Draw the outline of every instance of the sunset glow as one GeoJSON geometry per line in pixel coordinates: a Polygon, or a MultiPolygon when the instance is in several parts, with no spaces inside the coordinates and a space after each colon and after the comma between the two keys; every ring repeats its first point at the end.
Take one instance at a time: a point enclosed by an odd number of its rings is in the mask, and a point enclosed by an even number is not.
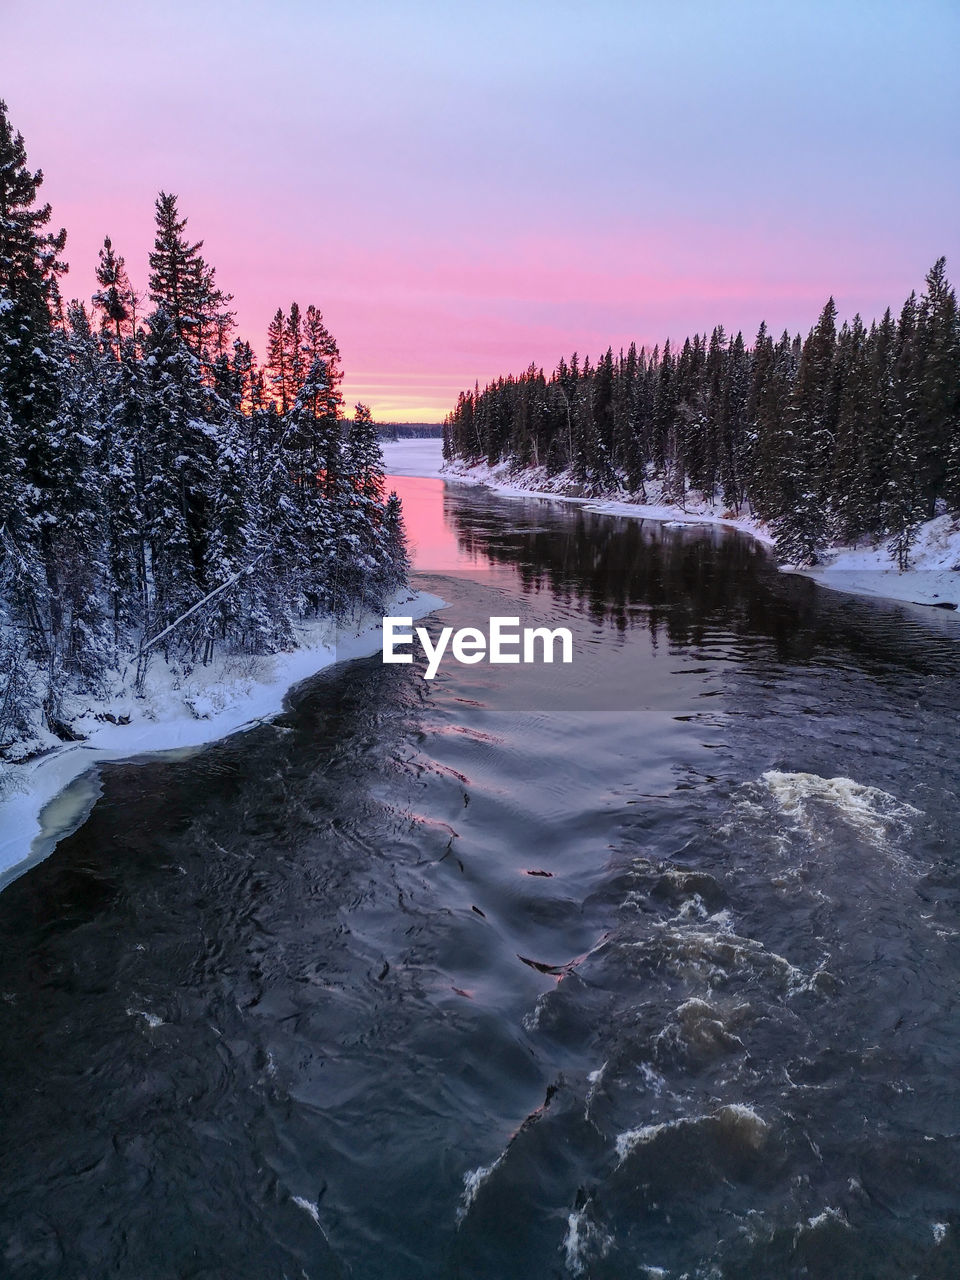
{"type": "Polygon", "coordinates": [[[248,6],[173,3],[149,11],[102,2],[82,6],[12,0],[3,18],[13,37],[0,52],[0,91],[28,141],[30,163],[43,168],[56,223],[69,229],[67,295],[90,296],[97,249],[107,232],[143,289],[156,190],[173,190],[223,284],[234,293],[240,331],[262,351],[266,322],[279,305],[317,303],[341,346],[348,404],[363,398],[381,420],[439,420],[460,389],[535,362],[551,369],[560,355],[656,341],[721,324],[752,337],[761,318],[774,330],[806,330],[831,291],[841,316],[876,314],[889,299],[904,296],[939,253],[958,258],[956,156],[960,105],[952,60],[960,30],[960,11],[946,2],[901,6],[873,25],[868,6],[812,4],[789,10],[746,2],[721,10],[700,2],[666,16],[653,5],[611,3],[601,24],[582,6],[392,4],[248,6]],[[43,63],[22,56],[43,30],[43,63]]]}

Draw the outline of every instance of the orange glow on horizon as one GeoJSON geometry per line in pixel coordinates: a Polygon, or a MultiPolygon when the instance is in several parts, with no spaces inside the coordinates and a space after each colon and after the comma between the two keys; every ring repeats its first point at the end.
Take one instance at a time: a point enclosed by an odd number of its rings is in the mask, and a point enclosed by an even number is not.
{"type": "Polygon", "coordinates": [[[436,374],[425,373],[409,375],[362,373],[352,377],[347,372],[342,387],[345,415],[352,418],[355,404],[359,402],[368,406],[375,421],[383,422],[439,424],[454,407],[459,393],[473,386],[474,379],[465,376],[461,379],[455,377],[438,379],[436,374]]]}

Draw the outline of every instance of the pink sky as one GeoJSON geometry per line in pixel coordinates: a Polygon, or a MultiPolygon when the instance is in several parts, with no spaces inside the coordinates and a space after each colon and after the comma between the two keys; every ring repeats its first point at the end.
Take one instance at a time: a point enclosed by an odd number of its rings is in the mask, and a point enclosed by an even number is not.
{"type": "Polygon", "coordinates": [[[960,44],[960,11],[951,3],[817,3],[782,8],[743,0],[721,8],[701,0],[670,7],[610,0],[593,4],[389,2],[257,4],[175,0],[137,5],[6,0],[0,49],[0,89],[69,238],[67,294],[90,295],[97,248],[108,232],[143,288],[156,190],[174,190],[222,285],[234,292],[241,333],[261,349],[268,317],[293,299],[320,306],[345,356],[347,400],[365,399],[380,419],[439,420],[463,387],[566,355],[679,337],[720,323],[751,338],[762,318],[774,329],[806,330],[831,292],[843,317],[897,307],[942,252],[957,278],[960,96],[951,53],[960,44]]]}

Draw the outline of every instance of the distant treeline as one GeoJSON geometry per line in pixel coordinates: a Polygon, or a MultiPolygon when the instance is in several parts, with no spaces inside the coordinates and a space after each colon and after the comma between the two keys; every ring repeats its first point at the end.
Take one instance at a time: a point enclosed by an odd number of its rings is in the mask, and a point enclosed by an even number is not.
{"type": "Polygon", "coordinates": [[[210,656],[215,647],[260,653],[293,643],[295,622],[318,613],[338,616],[363,605],[376,610],[405,575],[407,564],[399,500],[384,497],[382,457],[370,413],[360,404],[350,425],[343,423],[340,353],[317,308],[279,310],[269,329],[267,366],[259,369],[250,343],[235,337],[231,302],[197,243],[187,237],[174,195],[159,194],[146,300],[134,289],[109,237],[102,246],[92,307],[61,299],[65,232],[49,233],[50,206],[36,203],[42,176],[27,168],[24,144],[0,102],[0,752],[23,741],[38,724],[57,730],[66,693],[95,697],[122,684],[121,670],[159,650],[182,668],[210,656]]]}
{"type": "Polygon", "coordinates": [[[662,501],[683,504],[690,489],[735,514],[749,509],[775,530],[781,560],[811,564],[828,543],[886,539],[904,568],[919,523],[943,510],[960,511],[960,325],[956,299],[941,258],[928,273],[922,296],[910,295],[896,320],[889,310],[867,328],[859,316],[839,327],[832,297],[805,340],[785,332],[776,340],[762,324],[751,347],[739,332],[731,341],[722,327],[661,348],[608,352],[595,364],[574,355],[548,375],[532,365],[525,372],[461,394],[444,426],[444,456],[564,473],[588,495],[626,491],[645,500],[650,485],[662,501]]]}
{"type": "Polygon", "coordinates": [[[443,427],[441,423],[386,423],[377,423],[377,429],[381,438],[396,441],[419,438],[440,438],[443,434],[443,427]]]}

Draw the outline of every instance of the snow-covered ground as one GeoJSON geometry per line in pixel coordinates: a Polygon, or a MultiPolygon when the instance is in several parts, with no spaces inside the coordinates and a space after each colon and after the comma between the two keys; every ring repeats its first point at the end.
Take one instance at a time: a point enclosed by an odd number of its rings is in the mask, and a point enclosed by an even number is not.
{"type": "MultiPolygon", "coordinates": [[[[775,540],[763,523],[748,516],[735,516],[690,495],[685,507],[659,501],[658,485],[647,485],[649,501],[643,504],[620,499],[588,499],[572,496],[575,487],[568,475],[547,476],[544,468],[513,472],[508,464],[466,466],[460,463],[444,464],[440,439],[427,439],[385,445],[384,452],[388,471],[398,475],[447,478],[458,482],[483,485],[507,496],[544,496],[577,503],[592,511],[685,525],[717,524],[739,529],[771,547],[775,540]]],[[[944,515],[921,526],[910,557],[910,568],[901,574],[885,546],[835,547],[825,553],[824,564],[814,569],[797,570],[821,585],[844,592],[926,605],[960,607],[960,519],[944,515]]]]}
{"type": "MultiPolygon", "coordinates": [[[[28,762],[4,766],[0,781],[0,888],[50,852],[59,840],[80,826],[100,792],[95,767],[104,762],[194,748],[217,740],[278,714],[290,689],[335,662],[376,653],[382,642],[382,619],[368,617],[355,627],[337,626],[327,620],[302,628],[297,649],[268,656],[226,656],[179,680],[158,655],[148,669],[142,697],[128,696],[71,717],[71,724],[86,740],[61,746],[28,762]],[[130,723],[103,722],[104,711],[130,723]]],[[[444,605],[442,600],[427,593],[404,593],[398,597],[392,611],[421,617],[444,605]]]]}
{"type": "Polygon", "coordinates": [[[584,498],[576,494],[577,484],[567,472],[549,476],[544,468],[533,468],[520,472],[511,472],[509,464],[503,463],[491,467],[484,463],[471,468],[453,462],[441,473],[446,479],[485,485],[507,496],[545,496],[579,504],[588,510],[606,514],[653,520],[672,525],[724,525],[747,533],[769,546],[773,546],[773,537],[761,522],[748,515],[736,515],[699,499],[697,495],[691,492],[684,506],[660,500],[660,486],[656,481],[647,484],[647,502],[630,501],[628,496],[584,498]]]}
{"type": "Polygon", "coordinates": [[[444,463],[442,455],[442,438],[420,438],[403,441],[380,441],[387,474],[424,478],[440,478],[444,463]]]}
{"type": "Polygon", "coordinates": [[[835,547],[825,552],[823,565],[804,571],[805,575],[826,586],[851,593],[899,599],[919,604],[960,607],[960,519],[947,515],[943,515],[920,526],[910,557],[910,568],[901,575],[886,547],[835,547]]]}

